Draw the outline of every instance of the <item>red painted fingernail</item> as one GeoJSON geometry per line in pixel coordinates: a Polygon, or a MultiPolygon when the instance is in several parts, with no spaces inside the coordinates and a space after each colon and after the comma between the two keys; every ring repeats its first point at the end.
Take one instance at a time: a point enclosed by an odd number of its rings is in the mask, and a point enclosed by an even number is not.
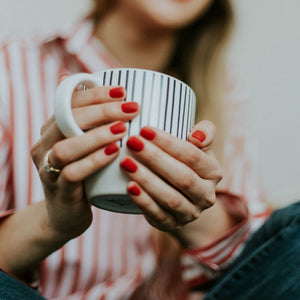
{"type": "Polygon", "coordinates": [[[196,130],[192,135],[192,137],[193,137],[197,139],[201,142],[203,142],[206,138],[206,136],[204,132],[200,130],[196,130]]]}
{"type": "Polygon", "coordinates": [[[122,111],[126,113],[132,113],[137,112],[138,108],[138,103],[134,102],[126,102],[121,105],[121,107],[122,111]]]}
{"type": "Polygon", "coordinates": [[[104,151],[106,155],[110,155],[117,152],[119,149],[118,145],[115,143],[114,143],[110,144],[110,145],[106,147],[104,151]]]}
{"type": "Polygon", "coordinates": [[[126,144],[128,148],[133,149],[131,150],[139,151],[143,150],[144,146],[144,143],[138,138],[134,136],[130,137],[129,137],[126,144]]]}
{"type": "Polygon", "coordinates": [[[131,173],[132,173],[136,172],[138,167],[137,166],[133,160],[129,158],[125,158],[121,163],[120,165],[127,171],[131,173]]]}
{"type": "Polygon", "coordinates": [[[143,127],[140,132],[140,135],[146,139],[148,140],[152,140],[154,139],[156,134],[154,130],[149,127],[143,127]]]}
{"type": "Polygon", "coordinates": [[[120,98],[124,96],[124,88],[122,87],[113,87],[115,88],[111,88],[109,92],[109,94],[111,98],[120,98]]]}
{"type": "Polygon", "coordinates": [[[114,134],[117,134],[125,132],[127,128],[126,127],[125,123],[121,121],[115,124],[110,127],[110,131],[114,134]]]}
{"type": "Polygon", "coordinates": [[[129,186],[128,191],[129,193],[135,196],[139,196],[141,193],[141,191],[138,186],[134,185],[130,187],[129,186]]]}

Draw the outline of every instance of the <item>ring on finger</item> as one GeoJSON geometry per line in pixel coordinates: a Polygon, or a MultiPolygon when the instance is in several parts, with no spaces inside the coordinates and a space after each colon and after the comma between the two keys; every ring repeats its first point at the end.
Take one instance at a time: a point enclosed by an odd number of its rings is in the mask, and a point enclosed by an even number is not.
{"type": "Polygon", "coordinates": [[[47,173],[49,173],[60,174],[61,170],[52,166],[49,160],[49,155],[51,151],[50,149],[46,154],[44,158],[44,168],[47,173]]]}

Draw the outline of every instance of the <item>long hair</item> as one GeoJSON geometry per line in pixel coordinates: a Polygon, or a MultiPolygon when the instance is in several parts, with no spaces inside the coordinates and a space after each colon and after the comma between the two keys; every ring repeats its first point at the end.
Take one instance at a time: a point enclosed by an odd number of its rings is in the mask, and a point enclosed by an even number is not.
{"type": "MultiPolygon", "coordinates": [[[[207,11],[194,22],[181,30],[179,34],[177,45],[171,59],[165,72],[170,73],[190,85],[195,92],[197,97],[197,105],[196,120],[205,119],[211,120],[217,126],[217,137],[214,143],[214,150],[220,162],[223,160],[223,139],[225,128],[224,121],[226,117],[225,111],[222,106],[222,101],[219,101],[221,97],[223,80],[226,75],[223,56],[226,43],[230,35],[233,23],[233,12],[230,0],[213,0],[207,11]]],[[[94,6],[90,15],[94,21],[95,27],[100,19],[116,4],[116,0],[94,0],[94,6]]]]}
{"type": "MultiPolygon", "coordinates": [[[[197,109],[196,118],[197,120],[205,118],[211,120],[216,124],[218,135],[214,147],[217,156],[220,162],[222,161],[223,138],[224,124],[224,112],[221,104],[219,92],[222,90],[221,82],[225,73],[222,57],[226,43],[230,35],[233,22],[233,11],[229,0],[213,0],[210,6],[204,14],[193,23],[181,30],[179,34],[178,42],[165,73],[171,73],[191,86],[195,92],[197,97],[197,109]]],[[[172,248],[173,255],[172,260],[173,268],[179,267],[180,247],[178,243],[168,235],[157,230],[153,230],[153,237],[154,243],[157,247],[158,259],[159,263],[155,274],[153,274],[152,283],[154,283],[155,278],[162,278],[154,275],[164,274],[165,270],[161,267],[166,257],[170,256],[169,249],[172,248]]],[[[92,11],[91,16],[96,24],[107,11],[112,8],[116,2],[115,0],[94,0],[94,8],[92,11]]],[[[148,296],[153,292],[152,288],[155,284],[150,284],[146,292],[148,296]]]]}

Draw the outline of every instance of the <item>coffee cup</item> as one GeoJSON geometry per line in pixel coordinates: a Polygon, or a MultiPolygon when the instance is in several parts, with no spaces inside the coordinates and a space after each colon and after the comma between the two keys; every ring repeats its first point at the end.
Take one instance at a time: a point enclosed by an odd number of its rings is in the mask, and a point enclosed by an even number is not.
{"type": "Polygon", "coordinates": [[[185,83],[171,76],[158,72],[149,70],[129,68],[120,68],[116,69],[108,69],[91,74],[85,73],[80,73],[72,75],[67,78],[58,86],[55,98],[54,111],[56,121],[61,131],[66,137],[79,136],[84,134],[75,121],[72,112],[71,102],[73,93],[77,86],[83,86],[86,88],[91,88],[99,86],[123,86],[126,90],[126,97],[125,101],[133,101],[138,102],[141,108],[139,115],[131,121],[127,123],[127,135],[119,142],[120,152],[117,158],[109,164],[89,177],[84,181],[86,196],[89,202],[93,205],[99,208],[115,212],[137,214],[141,213],[140,209],[133,203],[127,193],[127,185],[129,180],[125,174],[121,171],[119,164],[120,160],[127,154],[126,145],[127,137],[139,134],[141,128],[145,126],[152,126],[165,131],[181,139],[186,140],[191,129],[194,124],[196,99],[193,90],[185,83]]]}

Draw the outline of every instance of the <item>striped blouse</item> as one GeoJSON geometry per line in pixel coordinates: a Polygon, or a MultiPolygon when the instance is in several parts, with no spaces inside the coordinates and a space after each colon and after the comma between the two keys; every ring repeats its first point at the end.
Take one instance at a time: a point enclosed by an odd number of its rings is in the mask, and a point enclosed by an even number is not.
{"type": "MultiPolygon", "coordinates": [[[[245,124],[244,99],[236,96],[240,94],[233,84],[230,95],[226,100],[232,117],[230,122],[231,134],[226,140],[224,172],[225,176],[219,186],[218,194],[222,196],[231,212],[241,218],[241,222],[229,232],[204,249],[182,250],[180,263],[176,264],[172,258],[172,251],[168,249],[168,255],[158,256],[153,240],[153,230],[142,215],[131,215],[119,214],[93,208],[94,219],[89,229],[79,237],[72,240],[63,247],[51,255],[42,263],[39,276],[41,293],[48,299],[88,300],[101,299],[128,299],[167,300],[192,299],[196,294],[187,291],[184,286],[200,285],[217,276],[222,268],[227,267],[240,252],[247,237],[265,220],[265,209],[257,186],[253,144],[246,135],[250,130],[245,124]]],[[[0,208],[2,218],[16,209],[21,209],[44,198],[38,175],[30,157],[30,148],[39,139],[41,126],[53,112],[53,101],[59,75],[63,73],[90,72],[121,66],[92,34],[92,23],[85,21],[68,32],[45,39],[33,37],[13,39],[2,45],[0,51],[0,208]]]]}

